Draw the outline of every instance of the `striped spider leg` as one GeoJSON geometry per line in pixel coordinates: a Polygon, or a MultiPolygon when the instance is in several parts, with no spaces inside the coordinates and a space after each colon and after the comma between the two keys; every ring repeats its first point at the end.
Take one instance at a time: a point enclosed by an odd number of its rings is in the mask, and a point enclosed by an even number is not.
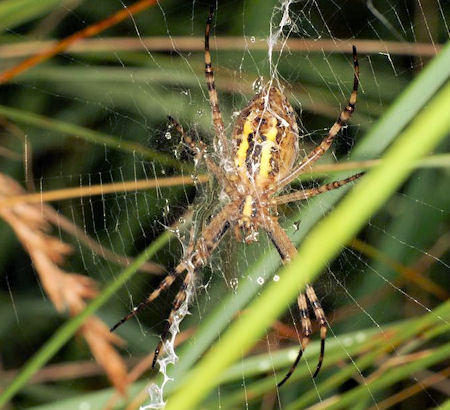
{"type": "Polygon", "coordinates": [[[300,163],[295,166],[290,172],[290,173],[280,180],[276,190],[278,191],[291,182],[313,165],[316,161],[320,159],[326,151],[330,148],[333,141],[336,136],[342,128],[342,127],[346,125],[355,109],[357,99],[359,80],[359,66],[356,47],[354,45],[352,48],[354,72],[353,85],[353,89],[348,102],[343,111],[339,115],[336,121],[330,129],[326,138],[322,141],[320,145],[303,158],[300,163]]]}
{"type": "MultiPolygon", "coordinates": [[[[298,164],[273,189],[278,191],[303,173],[329,149],[335,137],[351,117],[356,105],[359,81],[359,66],[356,48],[354,45],[352,49],[353,55],[354,75],[353,88],[349,101],[330,130],[326,138],[298,164]]],[[[309,342],[311,333],[311,322],[308,315],[307,299],[312,306],[316,319],[319,323],[321,340],[319,360],[313,377],[317,376],[322,365],[325,351],[325,341],[327,330],[325,316],[312,285],[306,284],[306,295],[302,292],[298,297],[297,301],[301,318],[303,339],[297,357],[285,377],[278,383],[278,387],[282,386],[294,372],[309,342]]],[[[278,205],[307,199],[325,192],[339,188],[361,177],[365,174],[361,172],[342,180],[338,180],[315,188],[298,191],[273,198],[273,204],[278,205]]],[[[277,221],[269,219],[270,223],[265,228],[280,255],[283,263],[291,259],[297,252],[284,231],[279,225],[277,221]]]]}
{"type": "Polygon", "coordinates": [[[157,358],[177,311],[186,297],[186,290],[193,281],[194,277],[196,271],[205,265],[223,237],[233,223],[234,224],[237,217],[237,207],[235,203],[229,203],[220,211],[202,231],[200,236],[179,264],[163,279],[155,290],[143,301],[136,306],[132,311],[113,326],[110,330],[112,332],[125,322],[138,314],[143,308],[151,303],[172,285],[176,278],[181,276],[186,272],[184,280],[180,290],[176,296],[165,328],[161,336],[161,340],[155,350],[152,367],[155,366],[157,358]]]}

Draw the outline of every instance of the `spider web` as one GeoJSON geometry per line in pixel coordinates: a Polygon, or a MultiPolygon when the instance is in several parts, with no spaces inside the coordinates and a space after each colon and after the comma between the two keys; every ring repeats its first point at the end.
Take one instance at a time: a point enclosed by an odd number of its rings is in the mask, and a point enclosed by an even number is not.
{"type": "MultiPolygon", "coordinates": [[[[191,228],[196,238],[202,227],[225,202],[220,187],[200,182],[204,169],[193,164],[177,132],[167,124],[166,115],[175,117],[190,135],[213,145],[211,118],[203,72],[203,31],[209,5],[195,0],[188,2],[159,2],[153,7],[15,79],[2,96],[2,105],[38,114],[56,122],[44,127],[7,117],[2,154],[5,158],[1,172],[42,195],[51,190],[82,186],[89,194],[50,203],[80,231],[74,234],[58,224],[51,234],[72,246],[73,252],[64,262],[64,271],[81,273],[97,281],[101,289],[116,280],[123,267],[106,254],[136,256],[166,230],[175,234],[151,260],[168,270],[175,266],[189,245],[191,228]],[[111,136],[115,143],[96,137],[89,139],[76,130],[71,134],[55,127],[57,120],[111,136]],[[166,177],[185,176],[185,181],[163,187],[166,177]],[[104,248],[99,250],[84,241],[87,234],[104,248]],[[157,183],[154,189],[137,188],[140,181],[157,183]],[[136,183],[135,189],[120,189],[129,181],[136,183]],[[25,170],[20,157],[27,146],[25,170]],[[113,182],[117,192],[105,192],[113,182]]],[[[427,168],[418,167],[404,186],[385,205],[314,284],[330,325],[325,360],[333,363],[332,370],[325,368],[316,380],[312,378],[318,355],[317,331],[292,380],[280,390],[275,386],[297,356],[300,337],[298,308],[286,301],[287,313],[252,350],[222,376],[220,386],[207,397],[204,408],[299,408],[323,406],[360,386],[365,393],[361,407],[385,408],[398,392],[409,405],[434,408],[448,398],[449,387],[440,377],[449,365],[442,362],[423,367],[385,390],[374,387],[372,380],[379,373],[408,360],[413,361],[449,343],[443,330],[427,343],[420,341],[419,332],[397,346],[390,338],[393,324],[406,323],[433,311],[448,295],[449,202],[446,193],[448,178],[447,159],[427,168]],[[388,352],[366,367],[361,364],[361,350],[373,348],[370,342],[375,336],[388,352]],[[345,366],[354,373],[328,389],[324,385],[345,366]],[[408,386],[418,391],[409,398],[408,386]],[[429,386],[432,376],[438,381],[429,386]]],[[[254,93],[269,81],[283,86],[297,113],[305,153],[319,143],[348,99],[352,85],[351,43],[357,43],[361,70],[361,85],[356,112],[321,164],[351,161],[354,147],[449,38],[448,2],[403,1],[347,3],[285,0],[261,2],[224,1],[217,5],[210,45],[223,117],[230,136],[234,119],[254,93]]],[[[148,372],[129,390],[128,402],[137,401],[147,408],[161,408],[197,360],[269,281],[278,281],[279,260],[264,234],[252,245],[237,244],[230,234],[196,279],[161,358],[163,377],[148,372]],[[183,346],[174,345],[180,327],[183,346]]],[[[2,229],[3,254],[1,364],[8,372],[19,368],[62,324],[35,270],[11,229],[2,229]]],[[[8,67],[39,47],[33,39],[62,38],[125,7],[122,1],[87,2],[64,1],[29,20],[7,22],[2,66],[8,67]]],[[[112,392],[98,370],[88,373],[84,361],[92,357],[84,344],[74,339],[54,359],[62,368],[70,362],[80,362],[79,370],[65,377],[50,368],[51,393],[47,398],[24,389],[13,405],[30,407],[58,401],[59,408],[70,408],[74,397],[78,407],[102,408],[112,392]],[[96,380],[90,387],[83,380],[96,380]]],[[[154,350],[181,282],[175,282],[172,289],[117,331],[126,344],[121,353],[129,365],[154,350]]],[[[158,284],[162,276],[139,271],[99,312],[99,317],[110,326],[143,300],[158,284]]],[[[298,244],[309,231],[311,207],[320,216],[329,212],[329,202],[321,196],[312,202],[283,207],[279,217],[291,238],[298,244]]],[[[304,178],[294,188],[316,186],[310,178],[304,178]]],[[[438,315],[436,328],[448,326],[448,318],[438,315]]],[[[331,169],[319,174],[319,180],[336,176],[331,169]]],[[[448,152],[447,141],[435,154],[448,152]]]]}

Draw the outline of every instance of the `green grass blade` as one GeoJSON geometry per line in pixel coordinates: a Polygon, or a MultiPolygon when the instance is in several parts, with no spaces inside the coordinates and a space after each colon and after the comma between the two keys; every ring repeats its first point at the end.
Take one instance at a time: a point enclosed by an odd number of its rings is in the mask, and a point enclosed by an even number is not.
{"type": "Polygon", "coordinates": [[[435,407],[441,410],[450,410],[450,399],[449,399],[446,401],[440,406],[435,407]]]}
{"type": "Polygon", "coordinates": [[[148,148],[136,142],[123,140],[121,138],[112,136],[73,124],[17,109],[0,105],[0,114],[13,121],[44,129],[53,131],[61,134],[68,135],[83,139],[92,143],[102,145],[119,150],[139,154],[147,158],[158,162],[163,165],[188,172],[192,172],[193,166],[188,164],[184,164],[175,158],[158,152],[148,148]]]}
{"type": "Polygon", "coordinates": [[[387,374],[366,386],[360,386],[343,395],[336,404],[330,406],[329,409],[338,409],[345,408],[356,401],[367,395],[367,388],[370,388],[371,392],[374,393],[381,389],[392,385],[412,376],[411,375],[418,371],[439,363],[450,357],[450,343],[448,343],[443,346],[434,350],[428,355],[423,358],[418,359],[406,365],[391,369],[387,374]]]}
{"type": "Polygon", "coordinates": [[[55,8],[59,3],[63,3],[63,0],[43,0],[39,1],[31,0],[3,0],[0,5],[0,30],[10,29],[13,27],[41,16],[55,8]]]}
{"type": "MultiPolygon", "coordinates": [[[[386,345],[392,346],[398,346],[405,343],[408,343],[416,337],[419,343],[423,343],[427,341],[423,336],[423,331],[431,326],[434,329],[439,328],[441,323],[448,321],[450,314],[450,303],[447,301],[440,306],[433,312],[427,314],[414,320],[409,320],[402,324],[397,328],[386,330],[392,335],[387,341],[384,337],[383,342],[371,349],[367,349],[367,353],[353,363],[349,364],[339,371],[316,386],[317,391],[312,390],[303,395],[287,406],[286,410],[290,410],[307,407],[308,405],[312,405],[317,398],[318,393],[322,395],[339,388],[344,383],[350,379],[355,373],[356,368],[360,371],[364,371],[367,367],[376,365],[376,360],[382,356],[386,355],[386,345]]],[[[358,391],[357,395],[363,392],[373,391],[371,383],[361,385],[362,389],[357,388],[349,391],[345,396],[353,397],[354,391],[358,391]]],[[[375,381],[383,383],[384,377],[381,377],[375,381]]],[[[413,346],[417,347],[416,342],[413,346]]],[[[425,364],[422,368],[426,368],[425,364]]]]}

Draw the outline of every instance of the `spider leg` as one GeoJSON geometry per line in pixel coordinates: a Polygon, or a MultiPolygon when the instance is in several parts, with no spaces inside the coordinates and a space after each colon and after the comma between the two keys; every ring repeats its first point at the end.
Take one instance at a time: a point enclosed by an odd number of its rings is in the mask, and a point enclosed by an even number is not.
{"type": "Polygon", "coordinates": [[[203,159],[206,165],[209,172],[213,174],[224,188],[228,195],[232,196],[234,189],[223,170],[213,161],[207,156],[207,147],[205,143],[200,140],[196,142],[190,136],[186,134],[182,126],[172,116],[168,116],[168,119],[175,128],[181,135],[183,139],[190,149],[194,154],[196,159],[199,160],[203,159]]]}
{"type": "Polygon", "coordinates": [[[159,354],[161,351],[164,343],[167,339],[170,329],[176,318],[176,314],[187,297],[187,292],[190,286],[194,283],[196,270],[191,267],[188,271],[183,282],[182,286],[176,296],[174,300],[170,314],[163,331],[159,342],[154,352],[152,363],[152,368],[154,368],[156,364],[159,354]]]}
{"type": "Polygon", "coordinates": [[[169,288],[173,283],[177,277],[183,273],[186,269],[184,262],[178,264],[174,271],[169,273],[159,284],[157,288],[143,301],[138,304],[134,309],[120,320],[114,325],[110,328],[110,332],[114,331],[120,326],[127,321],[135,316],[146,306],[158,298],[161,293],[169,288]]]}
{"type": "Polygon", "coordinates": [[[220,146],[219,151],[225,154],[229,154],[229,149],[228,142],[226,138],[224,123],[221,114],[218,101],[218,97],[215,85],[214,76],[211,59],[209,44],[210,28],[214,13],[214,6],[210,5],[210,12],[207,21],[205,31],[205,47],[204,51],[205,55],[205,73],[212,113],[213,124],[215,129],[216,135],[218,137],[220,146]]]}
{"type": "Polygon", "coordinates": [[[171,286],[177,277],[185,271],[189,271],[191,263],[195,269],[202,267],[215,249],[225,233],[227,232],[236,217],[237,205],[230,203],[223,208],[211,221],[203,230],[201,235],[197,242],[195,247],[189,254],[185,260],[180,262],[176,267],[174,271],[170,273],[162,280],[157,288],[143,301],[136,306],[132,311],[113,326],[110,330],[112,332],[128,320],[136,315],[146,306],[155,300],[160,294],[171,286]]]}
{"type": "Polygon", "coordinates": [[[325,342],[327,331],[327,324],[324,312],[314,290],[312,286],[307,284],[306,287],[306,292],[308,299],[310,303],[313,308],[316,319],[319,322],[321,342],[319,360],[315,371],[313,375],[314,379],[318,374],[322,366],[325,350],[325,342]]]}
{"type": "MultiPolygon", "coordinates": [[[[153,358],[152,363],[152,368],[154,368],[156,364],[158,357],[163,345],[164,341],[166,340],[173,322],[174,322],[176,313],[186,299],[187,295],[187,291],[189,287],[194,281],[195,270],[191,264],[187,262],[187,273],[181,287],[174,300],[168,321],[161,335],[160,341],[155,349],[153,358]]],[[[194,240],[194,228],[192,225],[190,233],[190,241],[188,246],[185,252],[187,256],[188,255],[193,255],[195,245],[194,240]]]]}
{"type": "Polygon", "coordinates": [[[300,313],[302,326],[302,334],[301,347],[297,356],[294,362],[285,376],[277,385],[277,387],[281,387],[290,377],[292,375],[301,359],[302,355],[310,341],[310,336],[312,332],[311,323],[308,313],[307,300],[305,294],[301,293],[298,297],[297,301],[300,313]]]}
{"type": "Polygon", "coordinates": [[[357,55],[356,47],[353,45],[353,53],[354,75],[353,89],[349,99],[349,102],[341,113],[336,121],[330,129],[327,137],[296,166],[287,176],[280,180],[275,189],[279,190],[288,184],[292,181],[323,156],[323,155],[330,147],[334,139],[344,125],[347,123],[355,109],[359,82],[359,65],[357,55]]]}
{"type": "MultiPolygon", "coordinates": [[[[312,332],[311,328],[311,324],[308,313],[306,297],[308,299],[314,311],[316,318],[320,325],[321,347],[318,363],[313,377],[316,377],[322,365],[325,349],[325,339],[327,331],[325,315],[311,284],[306,284],[306,295],[301,293],[298,298],[298,304],[300,311],[302,326],[302,342],[296,359],[286,375],[278,385],[279,387],[286,382],[295,370],[309,342],[309,338],[312,332]]],[[[263,219],[263,224],[264,228],[279,254],[282,260],[283,264],[289,263],[297,254],[297,250],[285,232],[279,224],[276,218],[266,215],[263,219]]]]}
{"type": "Polygon", "coordinates": [[[295,192],[288,194],[279,196],[274,199],[274,204],[278,205],[300,200],[304,200],[323,193],[332,190],[337,189],[359,178],[364,175],[364,171],[342,180],[338,180],[312,189],[299,190],[295,192]]]}
{"type": "Polygon", "coordinates": [[[190,150],[194,153],[195,158],[198,160],[202,159],[203,155],[207,152],[207,148],[205,143],[201,140],[195,141],[186,133],[181,125],[176,119],[169,115],[168,119],[171,124],[179,133],[182,137],[184,141],[188,146],[190,150]]]}
{"type": "Polygon", "coordinates": [[[185,300],[187,296],[186,292],[188,288],[194,280],[196,271],[204,265],[218,245],[220,241],[231,226],[236,218],[237,207],[233,204],[229,204],[223,208],[203,230],[201,236],[197,241],[193,249],[184,262],[186,267],[187,273],[182,286],[175,299],[167,322],[164,330],[161,335],[161,339],[155,350],[152,367],[156,366],[156,362],[163,345],[166,340],[177,313],[182,304],[185,300]]]}

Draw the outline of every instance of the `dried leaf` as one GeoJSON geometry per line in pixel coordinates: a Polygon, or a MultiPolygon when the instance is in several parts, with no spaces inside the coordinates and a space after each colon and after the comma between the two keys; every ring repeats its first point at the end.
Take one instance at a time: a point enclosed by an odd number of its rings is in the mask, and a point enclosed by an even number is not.
{"type": "MultiPolygon", "coordinates": [[[[67,255],[72,252],[72,247],[61,240],[50,235],[51,223],[46,218],[50,213],[51,208],[45,204],[17,203],[9,207],[5,206],[0,208],[0,217],[9,224],[28,253],[39,276],[44,289],[58,311],[68,310],[72,316],[80,313],[86,306],[87,301],[97,296],[98,292],[95,281],[85,276],[64,271],[59,265],[63,264],[67,255]]],[[[122,345],[123,341],[116,334],[111,334],[106,326],[99,318],[92,316],[82,325],[81,332],[88,344],[92,353],[96,360],[105,370],[112,383],[121,394],[125,393],[127,385],[127,371],[124,361],[115,349],[113,345],[122,345]]],[[[0,173],[0,198],[4,197],[22,195],[25,191],[16,181],[0,173]]]]}

